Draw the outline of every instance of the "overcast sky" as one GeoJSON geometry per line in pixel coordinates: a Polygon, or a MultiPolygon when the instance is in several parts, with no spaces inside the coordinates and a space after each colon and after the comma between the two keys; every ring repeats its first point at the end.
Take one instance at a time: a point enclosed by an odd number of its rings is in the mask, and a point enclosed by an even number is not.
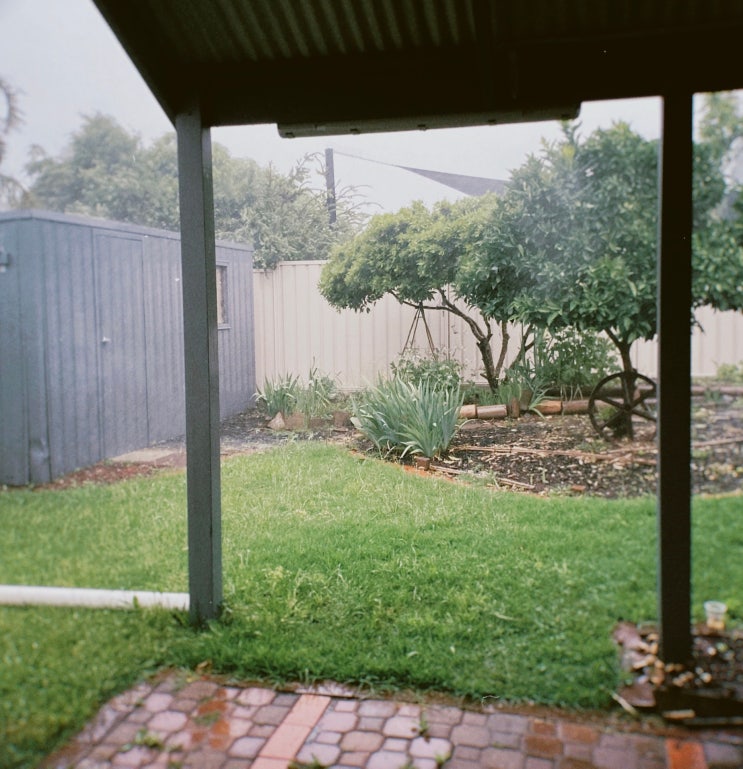
{"type": "MultiPolygon", "coordinates": [[[[81,124],[82,116],[99,112],[113,116],[125,128],[140,135],[145,143],[174,129],[90,0],[0,0],[0,75],[18,90],[25,123],[8,137],[8,153],[4,166],[5,172],[20,176],[31,146],[38,143],[50,155],[57,155],[81,124]]],[[[274,125],[214,129],[213,140],[226,145],[234,156],[251,157],[263,165],[271,162],[284,173],[305,154],[330,148],[376,161],[455,173],[506,179],[528,154],[539,151],[541,140],[559,137],[558,123],[531,123],[518,125],[305,139],[281,139],[274,125]]],[[[441,198],[457,199],[458,192],[400,169],[338,155],[334,160],[337,184],[361,187],[366,197],[385,210],[395,210],[418,198],[430,205],[441,198]]],[[[653,139],[659,135],[660,105],[658,98],[584,104],[580,116],[584,134],[622,119],[643,135],[653,139]]]]}

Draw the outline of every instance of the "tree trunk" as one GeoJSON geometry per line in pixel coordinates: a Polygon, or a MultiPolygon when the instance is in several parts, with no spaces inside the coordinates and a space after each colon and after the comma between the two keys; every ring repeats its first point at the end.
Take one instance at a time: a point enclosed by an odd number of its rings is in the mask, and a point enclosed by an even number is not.
{"type": "Polygon", "coordinates": [[[491,390],[495,392],[499,384],[499,378],[506,357],[509,340],[507,321],[501,321],[502,344],[497,363],[494,361],[491,345],[493,331],[488,320],[483,317],[482,322],[484,329],[478,321],[460,309],[457,305],[450,301],[444,292],[439,289],[438,294],[442,304],[436,305],[425,305],[405,301],[393,294],[400,302],[416,309],[432,310],[448,312],[461,318],[469,327],[475,339],[483,365],[485,378],[491,390]]]}
{"type": "Polygon", "coordinates": [[[503,342],[497,367],[493,357],[491,343],[493,332],[488,320],[483,318],[485,329],[484,331],[475,319],[465,313],[456,305],[450,301],[446,295],[440,290],[439,294],[442,302],[443,309],[463,319],[469,327],[476,341],[483,365],[485,378],[491,390],[495,392],[499,383],[499,376],[506,353],[508,338],[508,331],[504,329],[503,342]]]}
{"type": "Polygon", "coordinates": [[[495,392],[498,386],[498,378],[490,344],[492,336],[492,332],[478,339],[476,343],[480,353],[484,368],[484,375],[492,392],[495,392]]]}
{"type": "Polygon", "coordinates": [[[634,436],[631,405],[634,398],[634,388],[635,382],[634,369],[630,355],[631,345],[632,344],[620,339],[607,329],[607,334],[618,350],[622,364],[623,381],[622,392],[622,399],[625,406],[625,410],[621,422],[617,421],[617,425],[614,429],[615,434],[624,436],[632,440],[634,436]]]}
{"type": "Polygon", "coordinates": [[[502,340],[500,352],[497,363],[494,370],[495,380],[499,379],[504,365],[510,340],[510,335],[508,331],[508,321],[504,320],[501,323],[501,332],[502,340]]]}

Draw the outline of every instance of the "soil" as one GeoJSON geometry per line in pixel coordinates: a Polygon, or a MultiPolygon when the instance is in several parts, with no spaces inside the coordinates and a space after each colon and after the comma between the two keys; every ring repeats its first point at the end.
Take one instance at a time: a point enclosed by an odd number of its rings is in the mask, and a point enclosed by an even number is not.
{"type": "MultiPolygon", "coordinates": [[[[651,423],[644,427],[636,440],[603,440],[594,430],[587,415],[540,415],[526,412],[517,419],[473,420],[464,423],[455,438],[447,455],[433,462],[431,473],[456,478],[478,477],[494,488],[540,494],[590,495],[611,498],[651,495],[655,493],[657,480],[657,452],[651,423]]],[[[714,398],[694,399],[692,430],[692,480],[694,494],[715,494],[740,492],[743,487],[743,397],[722,395],[714,398]]],[[[330,422],[313,429],[294,432],[271,430],[261,412],[251,409],[223,421],[221,428],[221,450],[223,456],[260,451],[291,440],[314,440],[331,441],[365,453],[375,454],[373,446],[350,426],[336,427],[330,422]]],[[[132,477],[185,466],[185,446],[181,438],[152,446],[159,451],[157,459],[134,462],[108,460],[76,471],[38,488],[64,488],[86,484],[112,483],[132,477]]],[[[389,460],[412,466],[412,458],[399,459],[391,456],[389,460]]]]}
{"type": "MultiPolygon", "coordinates": [[[[540,494],[553,493],[599,496],[609,498],[632,497],[655,494],[657,482],[657,452],[654,423],[649,422],[639,430],[635,440],[619,439],[613,441],[602,439],[594,429],[587,415],[544,416],[528,413],[515,420],[486,421],[478,420],[464,424],[453,444],[447,458],[434,465],[458,475],[463,472],[479,475],[496,487],[540,494]]],[[[692,430],[692,483],[695,494],[716,494],[740,491],[743,484],[743,400],[727,396],[694,404],[692,430]]]]}

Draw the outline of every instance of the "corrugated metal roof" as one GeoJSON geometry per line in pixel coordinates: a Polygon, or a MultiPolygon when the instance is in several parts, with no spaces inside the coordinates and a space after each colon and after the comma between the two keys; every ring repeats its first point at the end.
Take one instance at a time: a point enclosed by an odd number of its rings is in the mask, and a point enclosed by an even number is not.
{"type": "Polygon", "coordinates": [[[732,0],[94,0],[171,118],[187,104],[197,98],[210,125],[265,122],[290,123],[296,132],[365,129],[403,124],[488,122],[571,113],[582,100],[659,94],[675,86],[695,91],[728,89],[743,85],[736,53],[743,30],[743,2],[732,0]]]}

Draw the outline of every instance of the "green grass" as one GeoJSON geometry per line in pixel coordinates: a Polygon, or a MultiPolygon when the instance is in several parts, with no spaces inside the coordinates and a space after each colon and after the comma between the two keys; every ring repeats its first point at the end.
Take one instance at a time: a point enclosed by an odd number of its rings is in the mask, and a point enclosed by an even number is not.
{"type": "MultiPolygon", "coordinates": [[[[45,608],[0,610],[0,766],[27,767],[87,719],[108,696],[158,665],[194,666],[209,659],[215,671],[273,682],[330,678],[385,689],[437,690],[460,695],[588,708],[606,707],[619,676],[610,632],[618,619],[653,620],[656,615],[656,524],[654,499],[620,501],[531,497],[413,476],[381,460],[360,458],[331,445],[299,444],[228,461],[223,469],[223,528],[226,613],[223,620],[198,633],[183,625],[183,616],[164,612],[95,612],[45,608]]],[[[110,487],[0,493],[0,582],[168,590],[186,590],[185,484],[181,475],[165,475],[110,487]]],[[[695,614],[701,619],[701,602],[709,597],[725,601],[738,621],[743,613],[739,587],[743,582],[743,496],[695,501],[694,547],[695,614]]]]}

